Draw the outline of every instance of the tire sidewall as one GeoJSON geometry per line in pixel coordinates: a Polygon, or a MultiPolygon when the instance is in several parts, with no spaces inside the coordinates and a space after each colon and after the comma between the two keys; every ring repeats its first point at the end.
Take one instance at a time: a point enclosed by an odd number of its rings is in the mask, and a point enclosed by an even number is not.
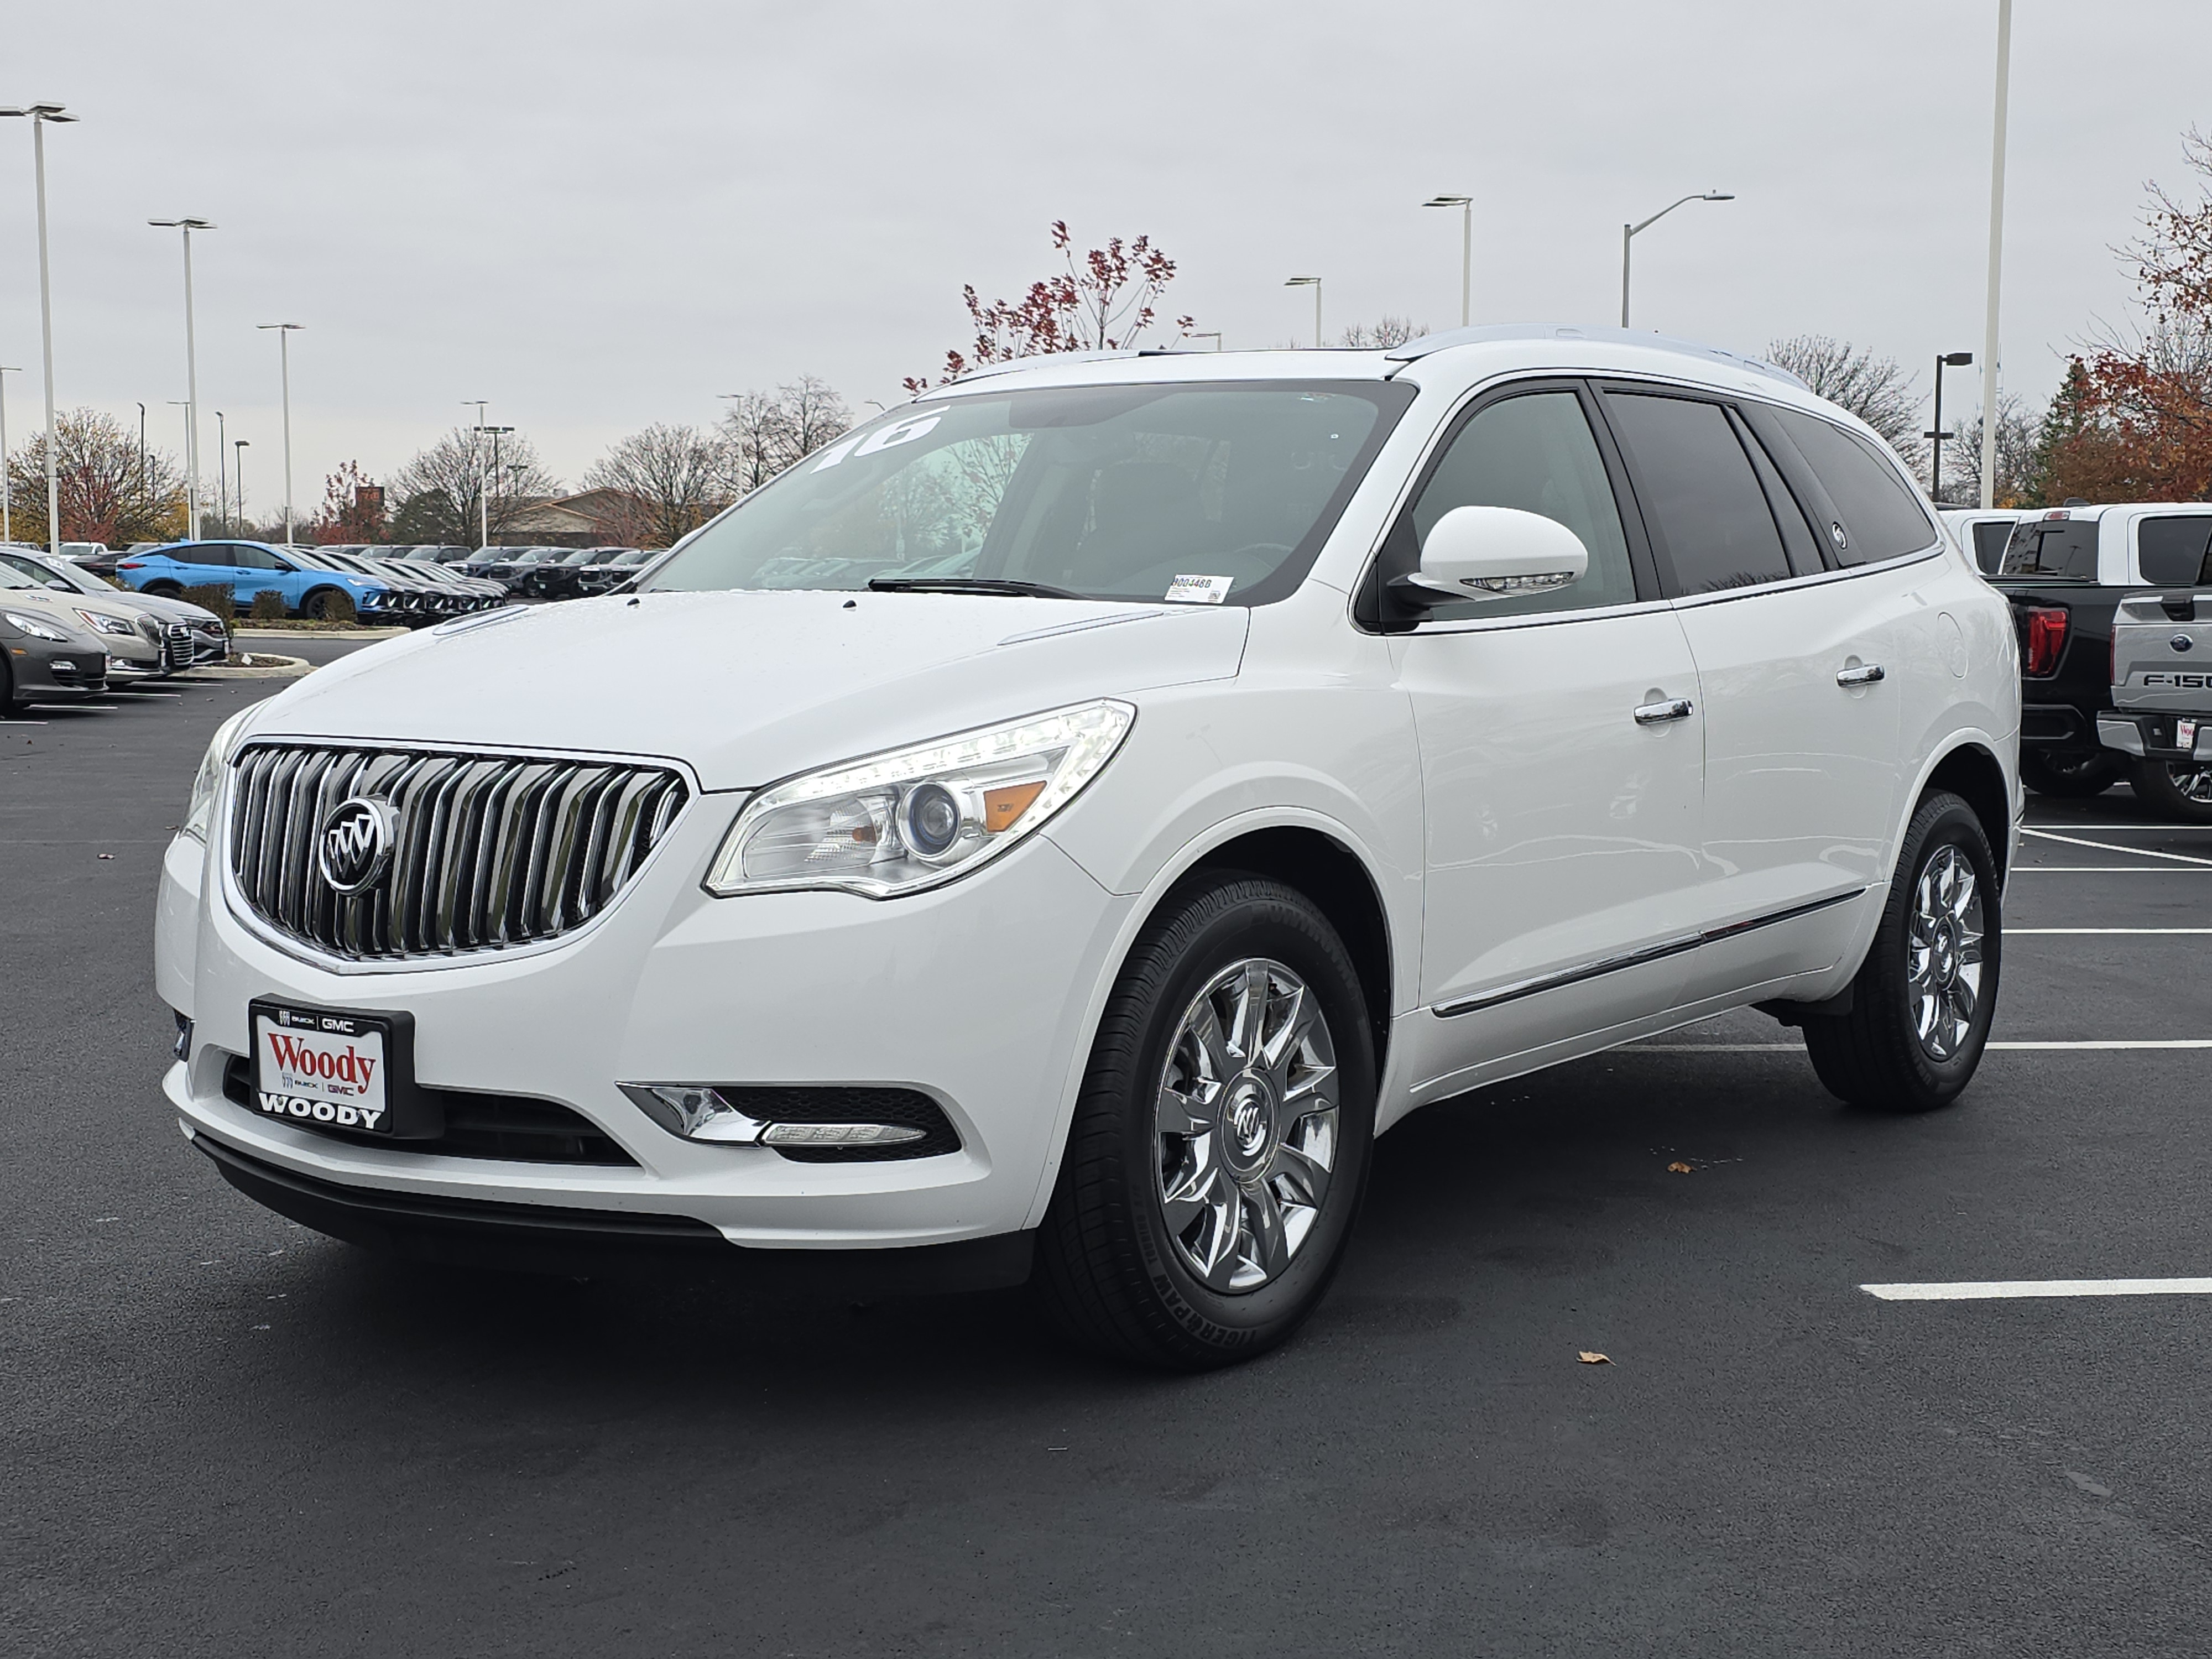
{"type": "Polygon", "coordinates": [[[2129,779],[2141,803],[2171,821],[2193,824],[2212,824],[2212,804],[2191,800],[2173,781],[2170,763],[2161,760],[2143,759],[2134,762],[2129,779]]]}
{"type": "Polygon", "coordinates": [[[1876,943],[1882,954],[1880,994],[1887,999],[1907,1064],[1919,1086],[1920,1104],[1945,1103],[1964,1089],[1980,1063],[1993,1020],[2002,977],[2002,896],[1992,851],[1978,819],[1963,799],[1946,794],[1929,803],[1916,817],[1876,943]],[[1915,893],[1929,863],[1947,846],[1958,848],[1972,865],[1984,907],[1983,954],[1984,976],[1972,1025],[1956,1054],[1937,1060],[1923,1046],[1914,1030],[1908,968],[1911,922],[1915,893]]]}
{"type": "MultiPolygon", "coordinates": [[[[1178,958],[1147,998],[1133,1071],[1112,1081],[1120,1099],[1120,1151],[1133,1242],[1144,1273],[1164,1310],[1189,1337],[1214,1349],[1278,1342],[1310,1310],[1334,1275],[1364,1194],[1372,1143],[1376,1092],[1372,1045],[1364,1001],[1347,954],[1321,915],[1291,890],[1270,882],[1245,879],[1194,894],[1176,921],[1202,907],[1212,910],[1193,933],[1177,941],[1178,958]],[[1157,1093],[1180,1018],[1207,981],[1229,963],[1245,957],[1271,957],[1296,971],[1319,1000],[1336,1054],[1339,1095],[1338,1156],[1324,1212],[1286,1270],[1276,1280],[1249,1292],[1226,1296],[1203,1285],[1184,1264],[1168,1231],[1158,1194],[1155,1116],[1157,1093]]],[[[1179,929],[1171,922],[1163,937],[1171,939],[1179,929]]]]}

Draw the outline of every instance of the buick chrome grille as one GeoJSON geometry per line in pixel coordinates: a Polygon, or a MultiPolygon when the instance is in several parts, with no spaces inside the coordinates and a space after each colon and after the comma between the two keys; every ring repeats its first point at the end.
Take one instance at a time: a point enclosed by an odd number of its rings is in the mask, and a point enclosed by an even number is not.
{"type": "Polygon", "coordinates": [[[501,949],[556,938],[599,915],[617,897],[676,820],[688,796],[684,781],[671,769],[641,763],[439,753],[401,749],[252,744],[236,761],[231,787],[230,862],[238,885],[255,915],[281,933],[343,958],[385,961],[501,949]],[[358,796],[391,806],[389,861],[366,887],[348,896],[331,886],[318,854],[325,823],[337,806],[358,796]]]}

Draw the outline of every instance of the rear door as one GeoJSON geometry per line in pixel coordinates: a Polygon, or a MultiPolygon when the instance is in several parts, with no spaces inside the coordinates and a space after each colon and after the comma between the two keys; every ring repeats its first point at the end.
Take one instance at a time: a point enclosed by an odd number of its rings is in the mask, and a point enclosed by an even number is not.
{"type": "MultiPolygon", "coordinates": [[[[1784,471],[1803,472],[1804,463],[1782,433],[1723,398],[1642,386],[1613,386],[1605,406],[1628,460],[1652,542],[1696,664],[1703,696],[1705,778],[1702,924],[1709,940],[1688,962],[1684,1000],[1699,1001],[1832,964],[1848,940],[1856,899],[1884,877],[1899,790],[1900,621],[1911,602],[1896,580],[1851,576],[1838,562],[1852,546],[1852,530],[1823,495],[1812,514],[1784,471]]],[[[1923,521],[1919,539],[1934,544],[1940,532],[1923,521]]]]}

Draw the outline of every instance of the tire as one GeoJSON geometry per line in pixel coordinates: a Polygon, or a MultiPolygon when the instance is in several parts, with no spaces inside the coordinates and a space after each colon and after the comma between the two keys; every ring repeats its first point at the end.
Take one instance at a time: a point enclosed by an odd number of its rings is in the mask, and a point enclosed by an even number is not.
{"type": "Polygon", "coordinates": [[[1913,814],[1873,945],[1852,984],[1850,1012],[1803,1021],[1807,1048],[1820,1080],[1837,1097],[1863,1110],[1923,1113],[1951,1103],[1971,1080],[1985,1048],[1999,986],[2002,949],[2002,898],[1995,860],[1980,822],[1963,799],[1944,791],[1930,791],[1913,814]],[[1962,894],[1952,881],[1960,875],[1972,882],[1962,894]],[[1958,1004],[1970,996],[1971,1006],[1960,1018],[1958,1004]],[[1924,977],[1914,980],[1916,957],[1924,977]]]}
{"type": "Polygon", "coordinates": [[[337,597],[336,590],[325,589],[311,593],[303,600],[300,611],[301,616],[311,620],[324,621],[331,619],[337,597]]]}
{"type": "Polygon", "coordinates": [[[1216,872],[1176,890],[1137,941],[1103,1015],[1039,1245],[1036,1287],[1051,1319],[1074,1341],[1099,1353],[1165,1368],[1199,1370],[1250,1358],[1285,1340],[1318,1304],[1339,1264],[1364,1191],[1373,1136],[1376,1071],[1370,1013],[1350,957],[1329,922],[1304,896],[1274,880],[1216,872]],[[1260,1065],[1245,1066],[1242,991],[1261,1003],[1260,1065]],[[1315,1017],[1290,1045],[1279,1039],[1309,1009],[1315,1017]]]}
{"type": "Polygon", "coordinates": [[[2060,751],[2023,750],[2020,761],[2021,777],[2027,787],[2039,793],[2062,799],[2089,799],[2102,794],[2119,781],[2123,771],[2114,757],[2103,751],[2060,751]]]}
{"type": "Polygon", "coordinates": [[[2212,763],[2179,763],[2130,757],[2130,780],[2136,797],[2148,811],[2166,821],[2199,825],[2212,824],[2212,763]]]}
{"type": "Polygon", "coordinates": [[[179,584],[172,581],[158,580],[148,584],[141,592],[150,596],[169,598],[180,598],[182,590],[179,584]]]}

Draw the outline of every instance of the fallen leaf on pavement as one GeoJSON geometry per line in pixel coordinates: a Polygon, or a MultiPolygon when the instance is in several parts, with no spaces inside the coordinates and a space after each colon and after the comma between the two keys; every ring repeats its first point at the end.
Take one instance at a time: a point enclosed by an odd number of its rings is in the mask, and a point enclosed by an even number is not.
{"type": "Polygon", "coordinates": [[[95,855],[99,860],[112,860],[115,855],[104,854],[95,855]]]}
{"type": "Polygon", "coordinates": [[[1612,1363],[1608,1356],[1601,1352],[1591,1351],[1581,1351],[1578,1354],[1578,1363],[1593,1365],[1601,1364],[1608,1364],[1612,1363]]]}
{"type": "Polygon", "coordinates": [[[1681,1174],[1692,1173],[1693,1170],[1691,1164],[1680,1161],[1670,1162],[1667,1168],[1668,1172],[1681,1174]]]}

